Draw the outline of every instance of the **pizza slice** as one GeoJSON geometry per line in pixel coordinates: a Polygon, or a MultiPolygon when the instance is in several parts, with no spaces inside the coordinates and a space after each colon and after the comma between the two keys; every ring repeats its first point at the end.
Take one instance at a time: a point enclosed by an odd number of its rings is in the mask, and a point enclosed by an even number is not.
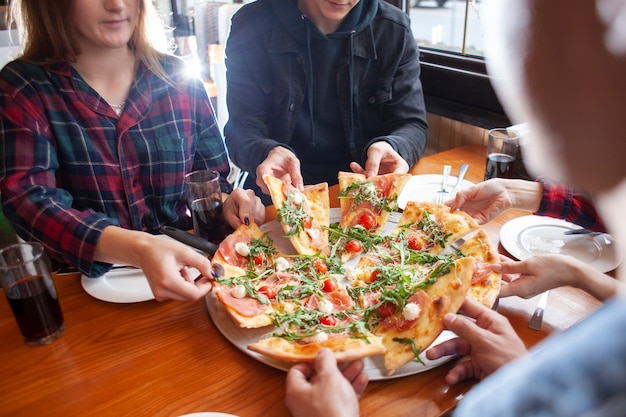
{"type": "Polygon", "coordinates": [[[426,251],[435,254],[441,253],[451,244],[480,227],[476,220],[463,211],[457,210],[451,212],[448,206],[436,203],[408,201],[397,225],[390,235],[403,235],[411,249],[426,251]]]}
{"type": "Polygon", "coordinates": [[[398,174],[394,173],[374,176],[367,178],[362,174],[347,172],[338,172],[338,178],[340,190],[339,196],[341,209],[340,226],[344,229],[359,225],[374,233],[380,233],[384,228],[388,220],[390,213],[398,211],[397,198],[404,186],[411,176],[410,174],[398,174]]]}
{"type": "Polygon", "coordinates": [[[499,262],[500,258],[497,249],[491,242],[488,235],[484,229],[480,229],[475,235],[464,242],[459,248],[459,252],[466,256],[473,257],[475,261],[471,284],[468,295],[484,305],[490,308],[494,306],[500,292],[501,282],[501,274],[490,269],[488,266],[499,262]]]}
{"type": "Polygon", "coordinates": [[[255,343],[248,345],[249,349],[274,359],[291,362],[309,362],[314,361],[318,351],[323,348],[330,348],[338,361],[347,361],[384,353],[384,348],[380,338],[374,335],[365,328],[355,304],[345,287],[340,284],[337,276],[329,275],[310,278],[310,274],[303,274],[298,289],[286,287],[285,292],[276,296],[283,299],[283,310],[273,313],[276,331],[255,343]],[[293,298],[288,295],[290,290],[298,293],[293,298]]]}
{"type": "Polygon", "coordinates": [[[322,183],[305,187],[304,191],[300,191],[289,183],[265,174],[262,178],[269,188],[272,200],[278,214],[278,220],[291,243],[299,254],[309,255],[322,254],[328,254],[328,232],[327,228],[330,224],[330,210],[328,188],[328,183],[322,183]]]}
{"type": "MultiPolygon", "coordinates": [[[[381,337],[385,350],[383,356],[385,369],[390,376],[398,369],[413,360],[419,361],[419,355],[432,344],[444,329],[443,318],[447,313],[456,312],[461,306],[470,286],[473,264],[473,258],[461,258],[452,263],[440,264],[431,271],[424,281],[413,286],[406,286],[405,284],[382,287],[376,299],[370,291],[367,300],[375,309],[369,320],[372,333],[381,337]]],[[[384,276],[378,273],[374,282],[385,280],[384,276]]]]}

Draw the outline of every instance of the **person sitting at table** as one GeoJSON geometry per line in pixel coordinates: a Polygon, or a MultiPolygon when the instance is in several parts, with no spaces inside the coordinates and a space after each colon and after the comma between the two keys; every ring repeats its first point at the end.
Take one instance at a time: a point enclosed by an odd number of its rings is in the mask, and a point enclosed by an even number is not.
{"type": "MultiPolygon", "coordinates": [[[[626,146],[622,136],[622,118],[626,111],[626,34],[621,23],[626,14],[626,3],[619,0],[602,0],[573,3],[563,0],[523,0],[515,2],[492,1],[485,6],[486,39],[490,41],[488,66],[494,77],[494,85],[505,107],[516,120],[530,120],[536,135],[530,135],[527,159],[545,175],[562,179],[577,188],[597,196],[596,204],[610,232],[619,240],[626,240],[626,224],[623,220],[623,211],[626,206],[626,166],[623,162],[626,146]],[[572,86],[580,87],[572,97],[572,86]],[[559,22],[557,31],[553,22],[559,22]]],[[[468,298],[461,308],[464,314],[447,314],[444,319],[445,326],[459,336],[425,352],[429,360],[455,353],[466,357],[455,364],[446,377],[446,383],[453,384],[469,377],[483,380],[465,395],[454,412],[454,416],[610,416],[621,415],[626,406],[626,334],[626,301],[621,293],[589,317],[566,331],[552,335],[535,347],[530,355],[506,318],[468,298]]],[[[287,395],[293,396],[286,402],[296,417],[303,415],[315,393],[323,389],[315,376],[331,372],[335,384],[352,387],[348,379],[328,369],[333,363],[321,361],[315,363],[315,373],[310,379],[287,377],[287,395]]],[[[346,400],[331,394],[324,399],[334,407],[335,415],[359,416],[346,400]]],[[[625,270],[617,270],[620,281],[626,279],[625,270]]],[[[353,399],[361,392],[360,388],[351,392],[353,399]]],[[[298,367],[292,373],[302,372],[298,367]]]]}
{"type": "MultiPolygon", "coordinates": [[[[212,288],[207,278],[196,281],[187,267],[194,267],[205,277],[211,276],[211,264],[207,257],[180,243],[153,235],[165,224],[184,229],[192,228],[184,197],[183,177],[192,170],[209,169],[221,172],[223,192],[231,191],[226,179],[230,169],[228,156],[210,103],[202,81],[186,75],[185,62],[168,53],[163,25],[149,0],[60,0],[52,2],[36,0],[13,0],[12,15],[17,16],[23,54],[5,66],[0,74],[0,144],[1,148],[0,185],[3,211],[22,239],[40,241],[52,259],[75,266],[86,276],[97,277],[109,271],[113,263],[135,266],[143,269],[156,299],[197,300],[212,288]]],[[[247,219],[262,223],[265,209],[252,191],[233,190],[223,204],[225,218],[234,228],[247,219]]]]}
{"type": "MultiPolygon", "coordinates": [[[[481,224],[488,222],[506,210],[514,208],[529,211],[535,214],[564,219],[593,231],[605,232],[606,228],[592,200],[589,196],[563,184],[541,177],[536,181],[496,178],[482,182],[458,192],[452,200],[445,202],[452,210],[459,209],[471,215],[481,224]]],[[[518,262],[504,262],[492,265],[491,269],[503,273],[503,280],[508,284],[502,286],[500,297],[516,296],[530,298],[550,289],[568,285],[581,289],[602,301],[612,298],[623,286],[621,282],[572,257],[564,257],[556,255],[540,255],[518,262]]]]}
{"type": "Polygon", "coordinates": [[[234,163],[250,173],[247,184],[269,205],[268,190],[261,177],[266,173],[291,182],[296,187],[323,182],[336,185],[338,171],[355,171],[369,176],[394,172],[405,173],[422,156],[427,140],[427,122],[421,83],[418,50],[406,13],[383,0],[350,0],[343,2],[330,2],[315,0],[258,0],[242,7],[233,17],[226,48],[227,102],[229,118],[224,130],[226,143],[234,163]]]}

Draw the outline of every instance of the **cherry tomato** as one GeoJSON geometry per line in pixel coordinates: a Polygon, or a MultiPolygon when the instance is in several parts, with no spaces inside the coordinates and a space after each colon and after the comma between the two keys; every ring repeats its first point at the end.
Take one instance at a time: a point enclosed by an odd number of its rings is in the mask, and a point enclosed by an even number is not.
{"type": "Polygon", "coordinates": [[[374,216],[368,213],[365,213],[360,216],[358,220],[358,224],[359,224],[365,228],[365,229],[370,230],[376,226],[376,222],[374,216]]]}
{"type": "Polygon", "coordinates": [[[338,287],[338,285],[336,281],[332,279],[327,279],[323,281],[322,286],[322,291],[329,293],[335,291],[338,287]]]}
{"type": "Polygon", "coordinates": [[[312,227],[312,218],[308,217],[307,217],[303,219],[303,224],[306,230],[312,227]]]}
{"type": "Polygon", "coordinates": [[[370,282],[373,282],[377,280],[380,273],[380,271],[379,270],[375,270],[371,273],[370,278],[370,282]]]}
{"type": "Polygon", "coordinates": [[[318,273],[323,275],[327,273],[328,273],[328,267],[325,262],[321,259],[316,259],[313,263],[313,265],[315,269],[318,273]]]}
{"type": "Polygon", "coordinates": [[[261,294],[265,295],[268,299],[274,299],[276,295],[274,289],[268,286],[262,286],[256,291],[260,294],[261,294]]]}
{"type": "Polygon", "coordinates": [[[324,316],[320,318],[320,323],[326,326],[332,327],[336,326],[337,322],[337,320],[334,316],[328,315],[330,316],[324,316]]]}
{"type": "Polygon", "coordinates": [[[254,261],[255,265],[261,265],[266,262],[264,261],[266,260],[265,256],[263,252],[260,252],[254,257],[254,261]]]}
{"type": "Polygon", "coordinates": [[[378,309],[378,313],[380,317],[384,318],[392,316],[395,313],[396,309],[396,305],[391,302],[385,302],[379,306],[378,309]]]}
{"type": "Polygon", "coordinates": [[[357,240],[352,240],[348,241],[345,248],[347,252],[352,253],[356,253],[361,252],[363,247],[361,242],[357,240]]]}
{"type": "Polygon", "coordinates": [[[408,246],[410,249],[417,250],[421,250],[423,246],[422,243],[422,239],[416,236],[411,236],[408,240],[408,246]]]}

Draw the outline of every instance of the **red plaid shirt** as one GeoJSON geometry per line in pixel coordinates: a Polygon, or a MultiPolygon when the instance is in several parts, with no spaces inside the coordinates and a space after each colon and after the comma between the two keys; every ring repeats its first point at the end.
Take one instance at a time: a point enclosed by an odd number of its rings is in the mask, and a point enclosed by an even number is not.
{"type": "Polygon", "coordinates": [[[103,98],[66,62],[45,67],[20,61],[10,62],[0,73],[0,189],[4,213],[23,239],[40,241],[54,260],[76,266],[87,276],[99,276],[111,266],[93,261],[94,251],[102,230],[110,225],[156,233],[160,225],[167,224],[187,229],[191,228],[184,197],[183,178],[186,173],[200,169],[216,169],[222,174],[224,191],[228,191],[227,177],[230,168],[226,149],[203,83],[185,75],[185,64],[176,57],[165,57],[161,63],[174,82],[170,86],[141,64],[120,118],[103,98]]]}
{"type": "Polygon", "coordinates": [[[545,178],[537,179],[544,185],[542,200],[539,209],[535,214],[564,219],[581,226],[588,230],[605,232],[606,229],[590,197],[562,184],[553,182],[545,178]]]}

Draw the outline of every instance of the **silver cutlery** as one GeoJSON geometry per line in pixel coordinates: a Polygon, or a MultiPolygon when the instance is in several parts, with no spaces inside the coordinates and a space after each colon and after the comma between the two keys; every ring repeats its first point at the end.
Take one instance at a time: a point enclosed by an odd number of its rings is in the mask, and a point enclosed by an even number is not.
{"type": "Polygon", "coordinates": [[[457,181],[453,189],[454,194],[455,193],[461,190],[462,188],[464,178],[469,168],[469,164],[461,164],[458,176],[457,181]]]}
{"type": "Polygon", "coordinates": [[[437,191],[436,198],[436,203],[442,204],[441,203],[448,197],[449,193],[449,192],[446,187],[451,170],[451,165],[444,165],[443,170],[442,186],[441,190],[437,191]]]}
{"type": "Polygon", "coordinates": [[[538,303],[532,316],[528,324],[528,327],[533,330],[540,330],[542,325],[544,311],[546,307],[549,294],[549,290],[548,290],[541,294],[538,303]]]}
{"type": "Polygon", "coordinates": [[[592,231],[585,229],[571,229],[564,232],[565,235],[587,235],[594,236],[603,234],[606,232],[598,232],[592,231]]]}

